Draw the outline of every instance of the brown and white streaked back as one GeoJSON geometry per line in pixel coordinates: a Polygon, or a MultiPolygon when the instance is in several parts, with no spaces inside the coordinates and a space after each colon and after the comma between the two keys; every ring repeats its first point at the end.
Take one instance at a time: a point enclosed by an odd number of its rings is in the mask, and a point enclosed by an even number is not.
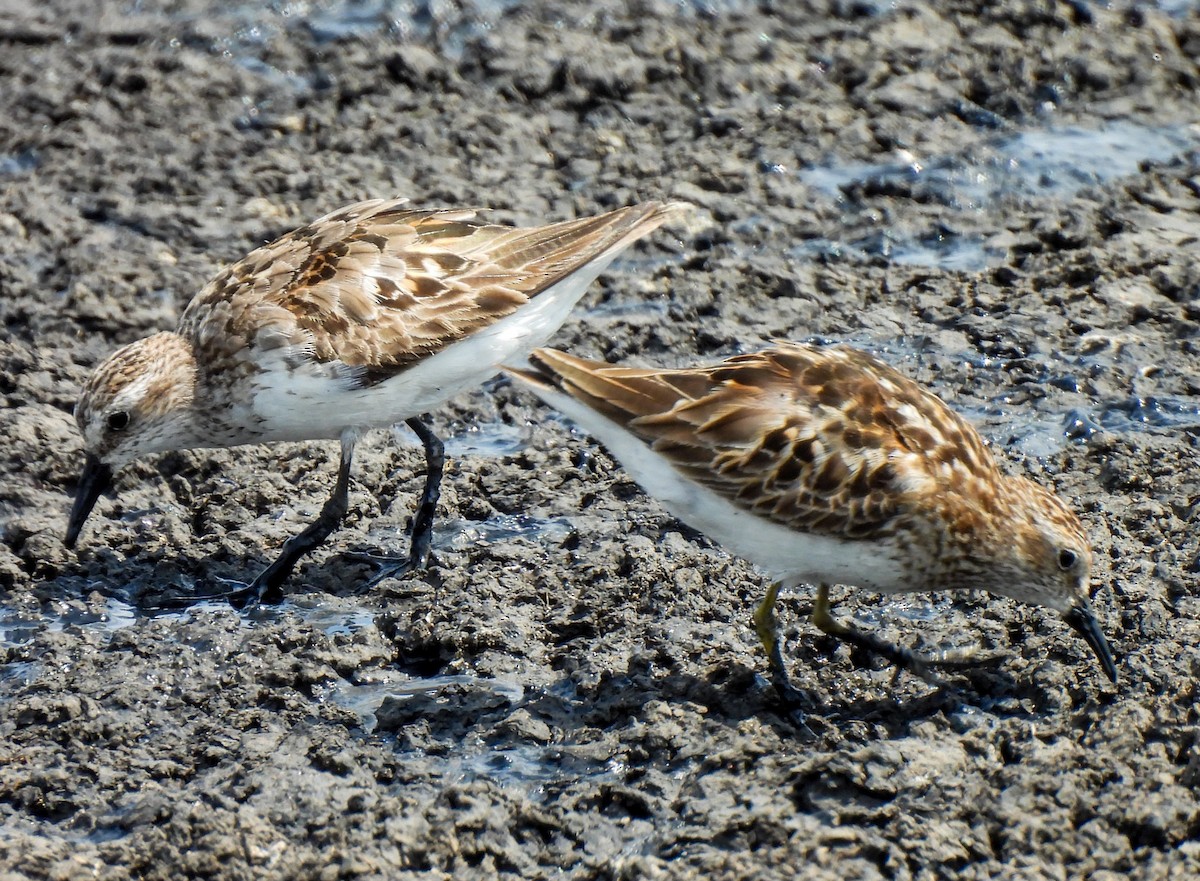
{"type": "Polygon", "coordinates": [[[763,351],[731,358],[717,365],[677,369],[647,369],[611,366],[543,348],[530,355],[533,371],[511,371],[607,443],[620,445],[626,467],[643,466],[642,476],[677,515],[779,574],[788,571],[806,580],[855,583],[887,592],[978,587],[1065,611],[1085,601],[1091,560],[1088,540],[1077,517],[1055,495],[1022,476],[1004,475],[975,429],[935,395],[867,353],[852,348],[781,342],[763,351]],[[623,432],[683,479],[670,483],[616,433],[623,432]],[[768,526],[785,527],[794,546],[789,555],[776,550],[782,536],[766,540],[768,526]],[[689,484],[713,494],[707,501],[686,490],[689,484]],[[757,532],[737,512],[757,518],[757,532]],[[719,515],[718,499],[733,507],[719,515]]]}
{"type": "Polygon", "coordinates": [[[533,357],[556,373],[571,394],[641,438],[688,477],[762,516],[810,532],[864,538],[887,528],[912,497],[951,490],[969,495],[989,491],[999,476],[995,462],[974,429],[936,397],[874,357],[855,349],[782,343],[766,351],[734,357],[718,366],[677,370],[601,367],[555,350],[539,350],[533,357]]]}
{"type": "Polygon", "coordinates": [[[444,459],[441,443],[421,416],[491,377],[504,363],[544,344],[564,323],[590,285],[623,249],[668,220],[683,204],[650,202],[587,218],[522,229],[479,222],[471,210],[412,210],[401,200],[362,202],[334,211],[250,253],[209,281],[185,310],[176,331],[156,334],[120,349],[94,370],[80,397],[75,414],[85,441],[84,467],[64,540],[71,546],[116,469],[138,457],[168,450],[286,441],[337,439],[343,448],[334,491],[315,522],[286,545],[277,559],[246,590],[256,600],[275,593],[301,557],[323,542],[345,514],[354,448],[364,431],[404,422],[419,436],[426,456],[426,477],[406,568],[422,568],[428,557],[444,459]]]}
{"type": "Polygon", "coordinates": [[[531,368],[508,367],[510,373],[606,445],[641,486],[680,519],[762,567],[777,580],[755,614],[755,627],[777,671],[782,669],[774,607],[779,589],[806,583],[819,586],[812,619],[822,629],[912,668],[915,656],[831,617],[828,591],[830,584],[856,585],[885,593],[977,588],[1052,608],[1087,641],[1110,680],[1117,681],[1116,663],[1087,596],[1093,556],[1077,516],[1051,492],[1022,476],[1003,474],[975,429],[932,393],[870,355],[854,349],[781,342],[768,349],[709,366],[675,369],[621,368],[542,348],[530,354],[531,368]]]}
{"type": "Polygon", "coordinates": [[[363,384],[381,381],[512,313],[574,271],[648,233],[682,205],[649,202],[602,215],[533,228],[520,229],[480,222],[472,210],[416,210],[404,208],[407,200],[375,200],[347,206],[258,249],[218,274],[194,299],[182,317],[178,331],[209,353],[301,346],[314,362],[336,361],[359,369],[363,384]]]}

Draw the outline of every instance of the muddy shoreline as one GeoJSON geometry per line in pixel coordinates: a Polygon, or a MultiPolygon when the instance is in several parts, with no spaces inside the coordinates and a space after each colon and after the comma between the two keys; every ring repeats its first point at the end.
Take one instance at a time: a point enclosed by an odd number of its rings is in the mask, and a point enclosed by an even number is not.
{"type": "Polygon", "coordinates": [[[1200,496],[1200,173],[1197,101],[1200,13],[1194,5],[798,3],[774,14],[747,3],[216,4],[210,0],[102,5],[55,0],[0,14],[0,589],[0,878],[889,878],[1177,878],[1200,876],[1196,687],[1200,630],[1196,501],[1200,496]],[[649,237],[596,284],[554,343],[619,362],[680,365],[756,347],[773,337],[853,341],[927,384],[978,424],[1007,468],[1052,486],[1078,509],[1093,539],[1095,607],[1120,661],[1116,690],[1055,614],[982,595],[882,599],[842,589],[838,608],[910,646],[977,646],[1005,658],[941,691],[849,652],[810,627],[806,592],[781,600],[791,674],[814,704],[802,726],[774,697],[750,620],[764,579],[667,516],[592,442],[500,378],[433,416],[450,449],[434,562],[425,574],[354,595],[363,568],[342,554],[367,547],[397,550],[422,481],[420,449],[380,431],[359,446],[349,523],[289,583],[284,605],[241,615],[220,602],[167,608],[178,597],[251,576],[318,510],[334,480],[335,444],[182,452],[126,468],[71,553],[61,542],[82,448],[70,413],[83,378],[115,346],[169,326],[208,276],[256,245],[346,202],[398,194],[427,205],[487,206],[500,221],[542,223],[655,197],[692,200],[696,216],[649,237]]]}

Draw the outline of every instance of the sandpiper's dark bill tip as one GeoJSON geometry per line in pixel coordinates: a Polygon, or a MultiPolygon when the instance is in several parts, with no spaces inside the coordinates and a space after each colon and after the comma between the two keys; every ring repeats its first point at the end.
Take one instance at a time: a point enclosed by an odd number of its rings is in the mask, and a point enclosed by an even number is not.
{"type": "Polygon", "coordinates": [[[98,460],[95,456],[88,453],[69,518],[65,541],[67,548],[73,548],[84,524],[100,495],[110,486],[113,474],[112,468],[98,460]]]}
{"type": "Polygon", "coordinates": [[[1072,607],[1063,617],[1067,624],[1073,628],[1087,643],[1095,653],[1107,677],[1115,684],[1118,678],[1116,664],[1108,643],[1090,606],[1081,603],[1072,607]]]}

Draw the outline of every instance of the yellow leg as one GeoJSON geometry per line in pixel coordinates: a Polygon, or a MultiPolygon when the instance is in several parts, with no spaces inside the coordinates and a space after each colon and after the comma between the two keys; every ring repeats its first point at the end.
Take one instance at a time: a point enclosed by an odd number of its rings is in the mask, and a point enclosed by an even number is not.
{"type": "Polygon", "coordinates": [[[812,623],[825,633],[840,638],[845,639],[853,629],[836,618],[832,615],[832,608],[829,598],[829,586],[821,583],[818,587],[817,597],[811,616],[812,623]]]}
{"type": "Polygon", "coordinates": [[[780,582],[774,582],[768,589],[767,594],[762,602],[756,609],[753,616],[756,632],[767,654],[771,666],[778,671],[782,671],[782,661],[779,644],[778,621],[774,609],[781,586],[780,582]]]}
{"type": "Polygon", "coordinates": [[[829,585],[820,584],[811,617],[812,622],[824,633],[883,657],[901,669],[906,670],[934,684],[942,684],[940,680],[928,671],[929,660],[906,648],[894,645],[870,633],[862,631],[845,621],[836,618],[833,614],[829,596],[829,585]]]}
{"type": "Polygon", "coordinates": [[[802,722],[803,718],[803,707],[808,704],[806,697],[790,683],[782,656],[778,619],[775,613],[775,607],[782,583],[776,582],[771,584],[762,602],[756,609],[753,616],[756,632],[767,654],[771,671],[771,678],[779,695],[785,704],[793,708],[794,718],[802,722]]]}

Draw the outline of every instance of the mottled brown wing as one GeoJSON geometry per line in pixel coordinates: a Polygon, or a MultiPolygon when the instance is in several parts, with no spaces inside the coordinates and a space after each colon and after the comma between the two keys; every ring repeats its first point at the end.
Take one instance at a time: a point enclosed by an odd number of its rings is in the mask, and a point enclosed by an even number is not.
{"type": "Polygon", "coordinates": [[[210,346],[302,346],[316,361],[339,361],[362,369],[361,381],[368,384],[392,375],[408,365],[508,315],[559,280],[658,227],[680,205],[651,202],[584,219],[525,229],[481,223],[470,210],[408,210],[402,200],[365,202],[345,207],[258,249],[218,274],[196,297],[182,316],[179,331],[210,346]]]}
{"type": "Polygon", "coordinates": [[[758,353],[735,357],[717,366],[673,371],[615,367],[539,348],[530,358],[540,376],[637,435],[688,477],[757,514],[808,532],[866,538],[880,530],[915,497],[995,475],[995,463],[976,431],[935,396],[873,357],[851,348],[783,344],[758,353]]]}

